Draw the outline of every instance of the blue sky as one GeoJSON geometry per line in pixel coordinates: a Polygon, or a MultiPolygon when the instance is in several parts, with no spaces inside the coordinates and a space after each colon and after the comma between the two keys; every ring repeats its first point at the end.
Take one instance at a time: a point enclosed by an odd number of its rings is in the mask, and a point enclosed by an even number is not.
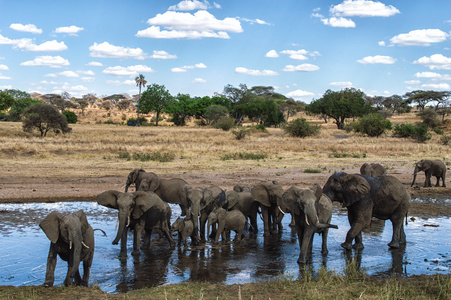
{"type": "Polygon", "coordinates": [[[45,94],[66,92],[75,97],[94,92],[99,96],[117,93],[138,94],[134,78],[143,73],[148,83],[164,84],[171,94],[185,93],[194,96],[211,96],[216,92],[222,92],[225,85],[230,84],[237,87],[242,83],[250,87],[258,85],[273,86],[279,93],[307,103],[322,96],[327,89],[338,90],[354,86],[369,95],[388,96],[395,94],[401,95],[412,90],[451,90],[451,0],[405,0],[390,1],[348,0],[341,1],[319,0],[219,0],[215,1],[191,0],[106,1],[102,0],[78,1],[12,1],[0,0],[0,89],[17,89],[45,94]]]}

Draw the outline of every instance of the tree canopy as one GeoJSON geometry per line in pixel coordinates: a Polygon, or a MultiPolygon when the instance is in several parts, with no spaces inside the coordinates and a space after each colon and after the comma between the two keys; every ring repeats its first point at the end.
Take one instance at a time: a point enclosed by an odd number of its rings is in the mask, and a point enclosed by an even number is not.
{"type": "Polygon", "coordinates": [[[166,109],[172,99],[171,95],[164,85],[159,85],[155,83],[149,86],[148,86],[147,90],[143,92],[141,98],[141,102],[139,110],[142,113],[147,114],[153,111],[156,112],[156,120],[155,125],[158,126],[159,118],[164,109],[166,109]]]}
{"type": "Polygon", "coordinates": [[[23,126],[24,131],[30,132],[34,129],[39,130],[41,137],[45,137],[48,131],[52,129],[56,131],[60,130],[63,133],[67,133],[71,131],[71,127],[68,127],[67,121],[65,116],[61,114],[55,106],[49,104],[43,103],[36,103],[27,108],[24,113],[23,126]]]}

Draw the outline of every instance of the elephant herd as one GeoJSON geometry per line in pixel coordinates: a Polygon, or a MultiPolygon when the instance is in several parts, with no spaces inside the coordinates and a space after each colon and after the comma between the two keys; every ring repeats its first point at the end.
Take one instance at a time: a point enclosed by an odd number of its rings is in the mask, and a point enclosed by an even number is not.
{"type": "MultiPolygon", "coordinates": [[[[140,169],[135,169],[128,175],[124,192],[109,190],[97,195],[97,204],[118,210],[118,224],[116,238],[111,242],[115,245],[121,242],[119,257],[127,257],[127,230],[133,230],[133,248],[132,255],[138,255],[141,249],[149,249],[151,236],[154,230],[167,239],[171,249],[177,244],[172,237],[172,232],[178,232],[179,245],[187,245],[187,237],[191,237],[191,244],[198,245],[210,239],[217,243],[221,236],[223,241],[227,239],[231,230],[236,232],[235,241],[240,242],[246,224],[254,236],[258,231],[257,218],[259,212],[263,220],[263,236],[279,234],[282,228],[282,219],[286,213],[290,213],[292,217],[291,225],[296,229],[300,250],[298,263],[305,263],[311,251],[314,232],[322,235],[322,255],[328,255],[327,238],[329,228],[339,228],[331,223],[332,215],[332,201],[337,201],[347,208],[350,227],[341,246],[345,249],[363,250],[362,230],[370,225],[372,217],[384,220],[389,219],[393,226],[392,240],[387,245],[392,248],[398,248],[406,243],[403,221],[407,216],[410,205],[410,195],[405,186],[396,178],[389,175],[383,166],[374,163],[361,165],[360,174],[336,173],[330,176],[322,188],[316,184],[312,187],[303,189],[294,186],[284,190],[280,184],[275,181],[258,183],[253,186],[238,183],[230,192],[214,185],[194,188],[181,178],[167,179],[160,178],[157,174],[140,169]],[[168,203],[177,204],[181,206],[181,216],[171,226],[170,222],[172,212],[168,203]],[[128,192],[129,186],[135,184],[135,192],[128,192]]],[[[51,242],[47,262],[46,276],[44,286],[53,286],[57,254],[63,260],[68,262],[68,270],[64,285],[87,285],[94,252],[94,231],[88,222],[85,213],[81,210],[67,216],[57,212],[50,213],[39,225],[51,242]],[[83,262],[83,278],[79,272],[79,262],[83,262]]],[[[412,187],[418,172],[424,171],[426,178],[424,186],[431,186],[430,176],[436,176],[438,187],[440,179],[445,187],[446,166],[440,160],[422,160],[415,164],[412,187]]]]}

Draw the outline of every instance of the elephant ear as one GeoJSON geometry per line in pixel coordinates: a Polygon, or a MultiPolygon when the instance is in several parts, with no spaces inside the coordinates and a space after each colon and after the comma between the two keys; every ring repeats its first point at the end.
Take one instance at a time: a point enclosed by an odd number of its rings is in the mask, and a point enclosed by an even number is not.
{"type": "Polygon", "coordinates": [[[108,190],[98,195],[96,198],[97,203],[106,207],[110,208],[119,209],[118,205],[117,200],[121,192],[113,190],[108,190]]]}
{"type": "Polygon", "coordinates": [[[318,184],[314,184],[310,189],[314,192],[317,202],[322,197],[323,193],[322,194],[322,189],[318,184]]]}
{"type": "Polygon", "coordinates": [[[135,192],[135,206],[133,210],[132,217],[134,219],[138,219],[153,206],[156,204],[156,197],[158,198],[157,194],[151,193],[139,192],[135,192]]]}
{"type": "MultiPolygon", "coordinates": [[[[293,214],[298,215],[300,215],[300,211],[296,201],[297,199],[296,190],[299,189],[295,187],[291,187],[286,190],[282,196],[282,201],[285,207],[287,207],[289,211],[293,214]]],[[[285,213],[288,211],[284,211],[285,213]]]]}
{"type": "Polygon", "coordinates": [[[367,174],[366,170],[368,166],[368,163],[364,163],[361,167],[360,170],[360,174],[365,175],[367,174]]]}
{"type": "Polygon", "coordinates": [[[340,177],[340,181],[342,184],[344,193],[343,196],[343,206],[346,207],[350,206],[355,203],[365,198],[370,192],[371,188],[367,180],[363,177],[359,175],[351,174],[347,174],[340,177]]]}
{"type": "Polygon", "coordinates": [[[239,200],[239,194],[235,191],[229,191],[226,193],[226,197],[228,204],[228,210],[232,210],[238,204],[239,200]]]}
{"type": "Polygon", "coordinates": [[[149,191],[154,192],[159,188],[161,181],[160,177],[157,175],[152,173],[150,176],[145,179],[146,180],[146,184],[147,186],[146,191],[149,191]]]}
{"type": "Polygon", "coordinates": [[[82,234],[83,233],[85,233],[89,227],[89,224],[86,216],[83,210],[80,210],[74,213],[74,215],[78,217],[81,223],[82,234]]]}
{"type": "Polygon", "coordinates": [[[63,215],[57,212],[51,212],[45,219],[41,221],[39,225],[40,227],[44,232],[50,241],[55,244],[57,241],[59,237],[60,232],[59,227],[59,223],[60,219],[63,215]]]}
{"type": "Polygon", "coordinates": [[[253,199],[258,202],[262,205],[263,205],[270,208],[271,204],[269,197],[268,192],[265,185],[261,183],[257,184],[251,189],[251,194],[253,199]]]}

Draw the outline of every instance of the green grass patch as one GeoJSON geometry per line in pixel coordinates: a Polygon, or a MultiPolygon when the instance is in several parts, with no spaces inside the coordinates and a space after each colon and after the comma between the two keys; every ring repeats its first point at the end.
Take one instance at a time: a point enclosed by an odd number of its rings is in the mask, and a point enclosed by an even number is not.
{"type": "Polygon", "coordinates": [[[321,170],[316,169],[312,169],[308,168],[304,170],[304,173],[321,173],[321,170]]]}
{"type": "Polygon", "coordinates": [[[265,154],[259,154],[243,152],[234,152],[236,153],[226,154],[225,155],[220,157],[222,161],[229,160],[259,160],[267,158],[267,155],[265,154]]]}
{"type": "Polygon", "coordinates": [[[142,161],[142,162],[149,161],[168,162],[173,161],[175,158],[175,154],[171,152],[167,152],[159,153],[161,152],[147,153],[136,153],[130,154],[129,152],[119,153],[118,158],[123,159],[125,159],[129,161],[131,160],[142,161]]]}

